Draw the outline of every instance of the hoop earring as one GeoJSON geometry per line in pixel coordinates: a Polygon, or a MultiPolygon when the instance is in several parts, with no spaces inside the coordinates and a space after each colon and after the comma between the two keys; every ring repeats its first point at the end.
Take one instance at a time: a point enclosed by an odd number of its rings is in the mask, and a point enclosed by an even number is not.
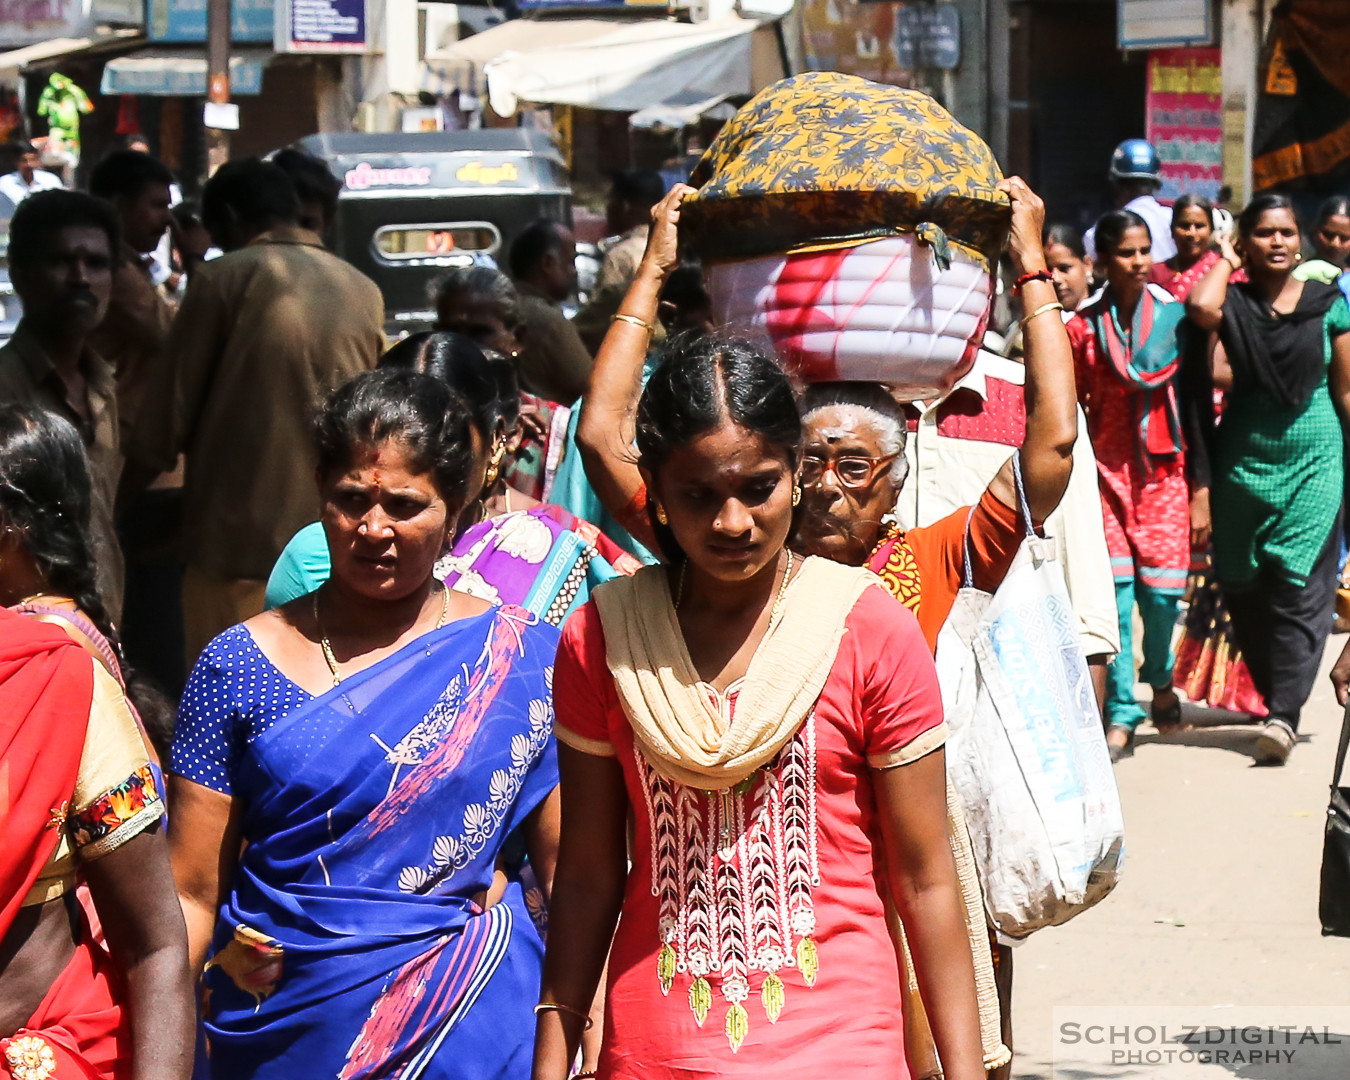
{"type": "Polygon", "coordinates": [[[792,506],[795,507],[799,505],[802,497],[802,490],[800,485],[794,485],[792,492],[791,501],[792,506]]]}
{"type": "Polygon", "coordinates": [[[654,511],[657,521],[663,526],[669,526],[668,517],[664,506],[658,502],[655,504],[654,511]]]}
{"type": "Polygon", "coordinates": [[[497,441],[494,445],[492,456],[485,471],[484,480],[484,490],[490,490],[496,484],[500,474],[500,468],[505,452],[506,447],[504,441],[497,441]]]}

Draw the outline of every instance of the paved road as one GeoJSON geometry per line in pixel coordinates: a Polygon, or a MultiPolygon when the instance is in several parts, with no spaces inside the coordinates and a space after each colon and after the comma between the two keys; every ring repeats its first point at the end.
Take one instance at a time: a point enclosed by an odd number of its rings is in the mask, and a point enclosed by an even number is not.
{"type": "MultiPolygon", "coordinates": [[[[1250,755],[1254,734],[1250,727],[1222,726],[1229,714],[1188,709],[1188,716],[1206,725],[1161,742],[1149,727],[1141,730],[1136,755],[1116,767],[1126,819],[1127,865],[1120,885],[1101,905],[1063,926],[1041,931],[1015,952],[1014,1017],[1017,1048],[1014,1075],[1019,1080],[1050,1078],[1055,1006],[1189,1006],[1194,1012],[1216,1006],[1340,1006],[1350,1021],[1350,939],[1322,938],[1316,914],[1323,820],[1341,715],[1324,675],[1346,639],[1332,637],[1314,695],[1301,723],[1303,737],[1285,768],[1256,768],[1250,755]]],[[[1274,1068],[1208,1068],[1185,1075],[1258,1078],[1290,1076],[1274,1068]]],[[[1081,1067],[1058,1074],[1076,1080],[1121,1076],[1117,1071],[1081,1067]]],[[[1132,1073],[1172,1080],[1173,1071],[1132,1073]]],[[[1350,1077],[1350,1060],[1338,1076],[1350,1077]]]]}

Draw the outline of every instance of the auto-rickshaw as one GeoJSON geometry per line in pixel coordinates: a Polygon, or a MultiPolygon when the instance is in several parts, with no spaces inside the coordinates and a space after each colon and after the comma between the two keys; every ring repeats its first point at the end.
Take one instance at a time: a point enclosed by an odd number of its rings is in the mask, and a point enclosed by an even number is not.
{"type": "Polygon", "coordinates": [[[540,217],[571,224],[571,191],[564,162],[556,145],[546,136],[525,128],[442,132],[372,134],[342,133],[311,135],[295,145],[325,162],[342,184],[331,240],[335,252],[369,276],[380,287],[386,305],[386,333],[393,338],[428,327],[435,318],[430,293],[434,282],[447,268],[473,264],[488,255],[503,265],[513,237],[540,217]]]}

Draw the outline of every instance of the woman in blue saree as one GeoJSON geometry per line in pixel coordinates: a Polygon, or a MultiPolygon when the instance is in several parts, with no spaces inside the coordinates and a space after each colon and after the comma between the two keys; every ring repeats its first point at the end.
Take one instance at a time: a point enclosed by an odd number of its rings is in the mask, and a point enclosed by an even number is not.
{"type": "Polygon", "coordinates": [[[557,767],[552,737],[551,674],[558,633],[521,607],[490,605],[435,581],[431,570],[485,458],[466,405],[442,381],[412,372],[384,370],[361,376],[334,394],[316,426],[322,519],[332,558],[332,576],[319,590],[225,632],[202,654],[188,683],[171,757],[175,868],[196,970],[204,970],[203,1001],[212,1075],[222,1078],[325,1077],[333,1080],[507,1078],[528,1072],[543,948],[519,881],[502,873],[504,847],[522,838],[546,899],[557,848],[557,767]]]}

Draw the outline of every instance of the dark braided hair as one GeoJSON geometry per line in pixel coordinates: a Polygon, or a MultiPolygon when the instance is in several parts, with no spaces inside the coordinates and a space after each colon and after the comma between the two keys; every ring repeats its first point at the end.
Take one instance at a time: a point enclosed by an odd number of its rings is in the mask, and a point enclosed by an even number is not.
{"type": "Polygon", "coordinates": [[[361,451],[394,439],[410,453],[416,466],[430,473],[439,494],[456,514],[477,491],[472,489],[474,457],[471,430],[475,422],[473,411],[462,395],[441,379],[406,368],[384,367],[360,374],[336,390],[326,402],[313,427],[312,436],[321,476],[349,469],[361,451]]]}
{"type": "MultiPolygon", "coordinates": [[[[636,417],[636,441],[640,465],[654,474],[659,472],[674,451],[728,421],[759,435],[771,446],[782,451],[795,472],[801,458],[804,431],[791,383],[776,360],[749,342],[727,337],[683,334],[670,343],[642,393],[636,417]]],[[[678,563],[686,557],[670,528],[655,517],[654,501],[649,499],[648,516],[662,553],[670,561],[678,563]]],[[[800,509],[794,512],[791,536],[796,530],[800,509]]]]}
{"type": "Polygon", "coordinates": [[[96,584],[94,559],[89,541],[92,495],[92,485],[83,442],[76,428],[64,418],[41,408],[9,407],[0,411],[0,525],[16,530],[44,578],[48,591],[70,598],[106,638],[121,659],[120,643],[96,584]]]}

